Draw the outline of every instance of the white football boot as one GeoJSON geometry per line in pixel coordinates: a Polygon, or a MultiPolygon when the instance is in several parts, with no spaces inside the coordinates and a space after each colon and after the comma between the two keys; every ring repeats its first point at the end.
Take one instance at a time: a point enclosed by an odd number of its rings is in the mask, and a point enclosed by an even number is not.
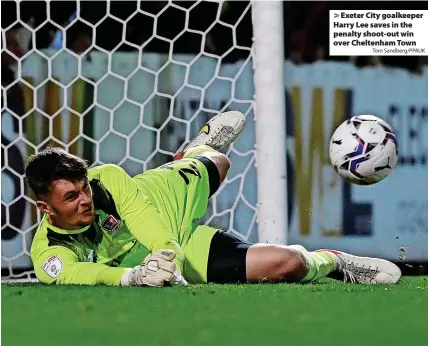
{"type": "Polygon", "coordinates": [[[383,259],[357,256],[334,250],[321,250],[324,251],[328,251],[336,255],[335,257],[337,266],[335,271],[328,276],[332,278],[342,280],[346,282],[366,284],[395,284],[401,279],[401,270],[393,263],[383,259]]]}
{"type": "Polygon", "coordinates": [[[228,150],[230,145],[235,141],[244,128],[246,120],[244,114],[238,111],[231,111],[219,114],[210,119],[202,128],[199,132],[190,142],[186,144],[184,148],[174,156],[174,160],[181,159],[186,151],[191,148],[201,145],[206,145],[220,152],[224,153],[228,150]]]}

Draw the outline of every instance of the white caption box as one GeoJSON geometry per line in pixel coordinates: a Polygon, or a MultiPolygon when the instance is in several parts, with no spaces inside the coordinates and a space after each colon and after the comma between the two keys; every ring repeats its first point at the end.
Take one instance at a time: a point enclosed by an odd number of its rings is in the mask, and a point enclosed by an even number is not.
{"type": "Polygon", "coordinates": [[[410,56],[423,55],[428,55],[428,10],[355,10],[329,10],[329,55],[334,56],[387,56],[406,55],[410,56]]]}

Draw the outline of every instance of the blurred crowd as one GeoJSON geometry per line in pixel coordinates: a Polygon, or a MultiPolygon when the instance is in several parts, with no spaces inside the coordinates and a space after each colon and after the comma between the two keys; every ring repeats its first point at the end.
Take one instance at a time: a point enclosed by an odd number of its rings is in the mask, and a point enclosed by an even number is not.
{"type": "MultiPolygon", "coordinates": [[[[64,45],[77,53],[86,53],[94,49],[109,51],[131,51],[139,49],[148,52],[196,54],[202,51],[224,57],[223,61],[232,62],[249,57],[252,40],[251,10],[249,1],[225,1],[220,3],[207,1],[175,1],[171,4],[167,1],[82,1],[78,3],[74,1],[23,1],[18,4],[12,1],[2,2],[2,29],[8,28],[2,36],[2,46],[5,38],[7,47],[15,56],[20,57],[33,48],[60,48],[64,45]],[[60,28],[66,28],[64,38],[60,28]],[[187,13],[178,7],[190,9],[187,13]],[[172,44],[165,39],[174,40],[172,44]]],[[[421,73],[423,66],[427,64],[427,57],[382,57],[378,56],[356,57],[349,56],[337,57],[328,55],[328,33],[329,9],[421,9],[421,3],[411,1],[391,2],[363,1],[318,1],[306,2],[284,1],[284,29],[285,57],[297,64],[303,64],[321,60],[331,60],[350,61],[359,67],[380,65],[403,68],[415,74],[421,73]]],[[[12,63],[15,57],[2,51],[2,65],[12,63]]]]}

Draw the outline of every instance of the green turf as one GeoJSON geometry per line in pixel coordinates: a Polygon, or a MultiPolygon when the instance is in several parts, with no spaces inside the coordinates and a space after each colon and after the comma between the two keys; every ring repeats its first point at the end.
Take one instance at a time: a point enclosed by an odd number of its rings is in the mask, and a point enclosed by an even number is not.
{"type": "Polygon", "coordinates": [[[397,345],[416,346],[428,344],[427,318],[428,314],[428,277],[406,278],[397,286],[371,286],[349,285],[328,280],[314,285],[209,285],[155,289],[149,288],[89,287],[69,286],[61,287],[38,285],[2,285],[2,345],[48,346],[113,345],[169,346],[178,345],[188,346],[199,345],[317,345],[365,346],[397,345]]]}

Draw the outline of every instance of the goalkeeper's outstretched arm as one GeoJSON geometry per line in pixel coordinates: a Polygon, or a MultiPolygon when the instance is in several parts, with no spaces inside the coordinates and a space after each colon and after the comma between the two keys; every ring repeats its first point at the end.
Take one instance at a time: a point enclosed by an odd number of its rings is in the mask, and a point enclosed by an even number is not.
{"type": "Polygon", "coordinates": [[[127,270],[126,268],[113,268],[103,264],[88,262],[79,262],[76,254],[68,248],[61,246],[53,246],[41,252],[36,251],[32,256],[36,275],[39,280],[44,283],[91,285],[101,284],[119,286],[122,278],[127,270]]]}
{"type": "Polygon", "coordinates": [[[170,250],[161,250],[147,256],[143,263],[133,268],[119,268],[109,267],[103,264],[88,262],[79,262],[77,255],[68,248],[61,246],[53,246],[41,251],[35,250],[33,254],[35,271],[37,277],[41,282],[49,284],[55,283],[61,285],[71,284],[84,285],[95,285],[100,284],[116,286],[148,286],[161,287],[166,283],[174,285],[187,285],[186,281],[181,275],[176,272],[176,265],[173,261],[176,255],[174,251],[170,250]]]}

